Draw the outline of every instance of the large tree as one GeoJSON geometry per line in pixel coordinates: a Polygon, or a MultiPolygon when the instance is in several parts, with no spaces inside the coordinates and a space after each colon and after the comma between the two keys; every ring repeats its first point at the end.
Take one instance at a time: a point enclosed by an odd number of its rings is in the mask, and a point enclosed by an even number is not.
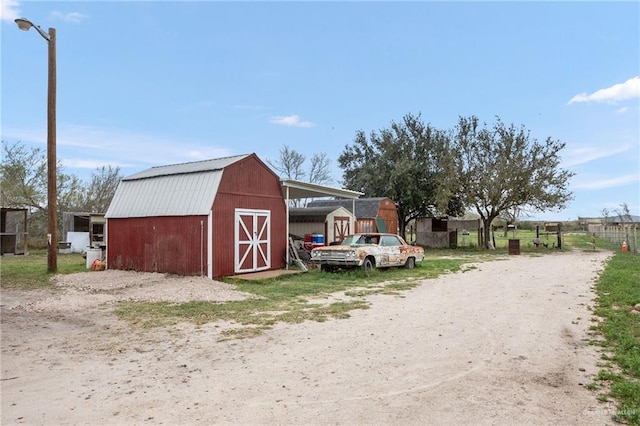
{"type": "Polygon", "coordinates": [[[461,195],[465,207],[474,209],[483,221],[485,248],[490,246],[490,229],[492,221],[500,215],[514,210],[529,213],[561,210],[572,198],[572,194],[568,189],[568,184],[574,173],[560,167],[560,151],[566,146],[562,142],[548,138],[543,143],[536,140],[524,126],[505,125],[498,117],[492,126],[480,122],[476,116],[460,117],[448,150],[449,158],[444,163],[447,167],[447,181],[449,190],[461,195]]]}
{"type": "MultiPolygon", "coordinates": [[[[36,238],[43,238],[46,234],[47,208],[47,183],[46,152],[41,148],[27,148],[20,141],[11,145],[2,141],[2,159],[0,163],[0,183],[1,193],[0,202],[2,206],[26,208],[30,211],[29,220],[29,233],[36,238]]],[[[63,211],[88,212],[105,212],[114,194],[121,177],[119,173],[119,167],[108,166],[99,168],[92,174],[91,181],[86,183],[73,174],[66,174],[60,162],[57,164],[57,193],[58,217],[63,211]]],[[[58,220],[58,227],[62,227],[62,221],[58,220]]]]}
{"type": "Polygon", "coordinates": [[[28,149],[18,142],[13,145],[9,145],[2,141],[2,160],[0,164],[1,194],[0,203],[4,206],[25,208],[46,209],[47,172],[45,154],[41,148],[34,148],[28,149]]]}
{"type": "Polygon", "coordinates": [[[423,122],[420,115],[406,114],[401,122],[391,122],[391,127],[372,132],[368,135],[362,130],[357,132],[352,145],[347,145],[337,161],[343,170],[343,182],[346,188],[364,193],[366,197],[388,197],[396,203],[399,220],[399,233],[404,236],[408,222],[419,217],[444,213],[458,213],[454,195],[445,199],[441,197],[441,185],[444,178],[442,164],[448,139],[447,134],[423,122]],[[440,200],[443,207],[437,208],[440,200]]]}

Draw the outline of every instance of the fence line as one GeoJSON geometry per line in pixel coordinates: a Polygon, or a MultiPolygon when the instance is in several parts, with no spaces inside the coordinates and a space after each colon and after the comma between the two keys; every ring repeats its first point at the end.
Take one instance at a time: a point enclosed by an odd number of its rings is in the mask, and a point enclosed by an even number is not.
{"type": "Polygon", "coordinates": [[[612,243],[621,246],[626,242],[628,251],[635,253],[639,253],[638,242],[638,225],[635,224],[631,225],[620,225],[612,226],[602,225],[589,227],[590,232],[597,237],[603,238],[612,243]]]}

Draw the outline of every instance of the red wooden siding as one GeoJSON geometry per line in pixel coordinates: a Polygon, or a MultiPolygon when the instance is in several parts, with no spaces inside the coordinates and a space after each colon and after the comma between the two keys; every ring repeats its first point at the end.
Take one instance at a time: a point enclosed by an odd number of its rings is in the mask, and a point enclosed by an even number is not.
{"type": "Polygon", "coordinates": [[[367,219],[360,218],[356,220],[356,233],[362,233],[375,232],[377,231],[377,227],[375,219],[367,219]]]}
{"type": "Polygon", "coordinates": [[[131,218],[122,219],[114,218],[108,220],[107,260],[109,269],[118,269],[151,272],[158,272],[182,275],[207,275],[207,216],[187,216],[185,217],[165,217],[131,218]]]}
{"type": "Polygon", "coordinates": [[[387,228],[387,232],[395,234],[399,233],[398,232],[398,219],[397,210],[395,204],[389,199],[385,199],[381,201],[380,206],[377,217],[385,219],[384,220],[387,228]]]}
{"type": "Polygon", "coordinates": [[[234,253],[234,220],[236,208],[271,210],[271,269],[285,268],[286,242],[286,212],[283,198],[271,198],[240,196],[229,194],[224,195],[219,193],[213,210],[213,277],[234,275],[234,253]]]}
{"type": "Polygon", "coordinates": [[[285,267],[286,245],[286,211],[279,178],[274,174],[255,156],[250,156],[245,159],[233,164],[225,169],[213,207],[213,224],[212,228],[213,244],[213,278],[234,275],[234,247],[235,241],[234,226],[235,208],[246,209],[267,210],[271,212],[271,229],[270,233],[271,241],[271,269],[280,269],[285,267]]]}

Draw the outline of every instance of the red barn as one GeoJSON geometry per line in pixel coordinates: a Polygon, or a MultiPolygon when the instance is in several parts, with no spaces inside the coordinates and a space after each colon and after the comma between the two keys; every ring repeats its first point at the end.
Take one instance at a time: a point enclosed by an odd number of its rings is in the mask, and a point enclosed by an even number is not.
{"type": "Polygon", "coordinates": [[[205,275],[212,278],[285,267],[287,214],[280,181],[277,175],[254,154],[248,154],[203,161],[155,167],[122,179],[105,215],[107,226],[106,254],[107,268],[188,275],[205,275]]]}

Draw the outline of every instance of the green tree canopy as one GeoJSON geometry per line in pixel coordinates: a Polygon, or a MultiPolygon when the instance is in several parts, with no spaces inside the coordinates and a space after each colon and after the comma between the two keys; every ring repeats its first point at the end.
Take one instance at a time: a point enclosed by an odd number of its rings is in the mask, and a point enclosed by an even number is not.
{"type": "MultiPolygon", "coordinates": [[[[29,233],[36,238],[45,236],[47,216],[47,175],[46,152],[40,148],[27,148],[20,141],[11,145],[2,141],[2,159],[0,163],[0,183],[1,195],[0,202],[2,206],[26,208],[30,210],[29,223],[29,233]]],[[[58,215],[64,211],[104,213],[109,205],[121,178],[119,167],[104,166],[97,169],[92,174],[90,182],[86,183],[74,174],[66,174],[60,162],[57,163],[57,193],[58,215]]],[[[58,221],[59,228],[62,221],[58,221]]]]}
{"type": "Polygon", "coordinates": [[[505,125],[498,117],[492,126],[481,124],[476,116],[460,117],[448,150],[449,156],[446,162],[448,191],[461,195],[464,206],[475,210],[484,223],[484,245],[489,246],[489,232],[492,221],[497,217],[510,211],[531,212],[540,212],[564,208],[572,198],[572,194],[568,189],[569,180],[575,173],[561,168],[559,153],[566,146],[562,142],[548,138],[543,143],[531,137],[530,132],[523,126],[505,125]]]}
{"type": "Polygon", "coordinates": [[[47,193],[47,172],[45,154],[41,148],[34,148],[28,149],[19,142],[11,146],[2,142],[2,159],[0,163],[1,197],[0,202],[2,206],[37,209],[46,209],[47,193]]]}
{"type": "MultiPolygon", "coordinates": [[[[448,139],[447,134],[423,122],[420,115],[407,114],[401,122],[392,122],[390,128],[383,128],[378,132],[372,131],[368,136],[361,130],[357,132],[352,145],[348,145],[337,160],[343,171],[343,182],[346,188],[364,193],[366,197],[388,197],[396,203],[399,217],[399,232],[403,235],[408,224],[411,220],[428,215],[433,215],[446,212],[450,207],[456,210],[457,203],[442,199],[443,209],[437,207],[441,194],[441,185],[444,178],[442,166],[448,139]]],[[[459,212],[452,210],[452,215],[459,212]]]]}

